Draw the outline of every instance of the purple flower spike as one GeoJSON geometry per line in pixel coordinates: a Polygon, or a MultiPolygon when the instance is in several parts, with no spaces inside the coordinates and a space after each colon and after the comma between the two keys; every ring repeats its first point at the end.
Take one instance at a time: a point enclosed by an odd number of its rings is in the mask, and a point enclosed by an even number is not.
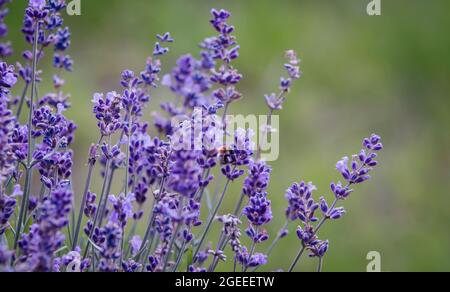
{"type": "Polygon", "coordinates": [[[270,166],[269,166],[264,162],[259,162],[257,163],[252,163],[249,169],[249,176],[245,179],[244,184],[243,193],[249,197],[252,197],[258,194],[266,194],[266,190],[268,186],[270,179],[270,174],[272,170],[270,166]]]}
{"type": "Polygon", "coordinates": [[[273,219],[271,208],[271,202],[267,199],[265,195],[259,194],[250,199],[249,205],[243,209],[243,213],[254,226],[260,226],[268,223],[273,219]]]}
{"type": "Polygon", "coordinates": [[[286,211],[286,215],[289,220],[293,221],[299,218],[303,223],[315,222],[319,220],[315,217],[315,213],[319,206],[314,200],[312,196],[313,192],[318,189],[311,183],[307,184],[304,182],[294,184],[287,190],[286,195],[289,205],[286,211]]]}
{"type": "Polygon", "coordinates": [[[110,222],[117,224],[122,227],[126,226],[128,219],[133,218],[133,204],[132,204],[135,200],[134,194],[129,194],[125,197],[123,194],[118,197],[111,195],[109,196],[109,200],[113,207],[113,211],[110,218],[110,222]]]}
{"type": "Polygon", "coordinates": [[[109,92],[106,96],[98,93],[94,95],[93,102],[94,104],[93,111],[98,121],[98,126],[103,136],[107,136],[111,135],[121,128],[121,111],[122,107],[121,102],[121,97],[115,92],[109,92]]]}

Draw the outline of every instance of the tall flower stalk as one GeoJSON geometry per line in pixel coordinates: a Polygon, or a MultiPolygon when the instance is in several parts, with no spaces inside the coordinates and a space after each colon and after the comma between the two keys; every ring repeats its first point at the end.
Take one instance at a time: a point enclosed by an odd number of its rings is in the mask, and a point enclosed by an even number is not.
{"type": "Polygon", "coordinates": [[[351,162],[347,156],[336,164],[336,169],[339,171],[346,182],[345,186],[340,182],[331,184],[331,190],[336,197],[330,207],[323,196],[317,204],[312,197],[312,192],[316,188],[311,185],[305,188],[305,184],[295,185],[288,190],[287,197],[290,203],[287,213],[297,217],[303,223],[303,227],[298,226],[297,234],[301,242],[301,247],[297,255],[291,265],[288,271],[292,272],[295,268],[298,262],[306,250],[311,251],[310,256],[319,258],[320,265],[320,269],[322,269],[323,258],[328,249],[328,241],[322,241],[318,239],[318,234],[320,230],[327,221],[340,219],[346,212],[343,207],[336,207],[339,202],[347,199],[354,191],[351,187],[365,182],[371,178],[370,173],[378,164],[376,160],[378,152],[383,149],[380,136],[374,134],[369,138],[365,138],[363,142],[363,149],[357,154],[353,155],[351,162]],[[320,208],[324,216],[319,222],[315,215],[315,211],[320,208]],[[316,222],[318,222],[316,226],[312,225],[316,222]]]}
{"type": "MultiPolygon", "coordinates": [[[[29,105],[28,126],[28,150],[27,161],[24,166],[25,170],[25,187],[19,214],[17,221],[16,234],[14,241],[14,250],[17,249],[18,241],[20,237],[22,231],[22,227],[25,223],[27,216],[32,177],[32,165],[33,142],[32,131],[33,127],[32,122],[34,111],[35,100],[34,100],[36,89],[37,54],[38,39],[39,35],[40,15],[33,19],[34,33],[33,37],[32,58],[31,88],[29,105]]],[[[44,13],[36,10],[36,14],[44,13]]]]}

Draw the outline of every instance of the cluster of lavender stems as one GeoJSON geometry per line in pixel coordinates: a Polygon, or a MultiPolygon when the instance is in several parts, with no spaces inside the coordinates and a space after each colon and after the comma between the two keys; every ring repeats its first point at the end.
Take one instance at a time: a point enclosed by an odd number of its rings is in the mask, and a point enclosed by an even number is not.
{"type": "MultiPolygon", "coordinates": [[[[262,157],[260,143],[254,146],[251,130],[243,128],[230,133],[227,118],[229,106],[243,98],[237,87],[244,76],[232,65],[239,56],[239,46],[234,35],[235,29],[229,22],[231,15],[228,11],[212,9],[210,23],[216,34],[201,42],[199,56],[187,55],[181,56],[172,70],[163,75],[162,60],[174,42],[170,33],[157,35],[152,53],[139,72],[124,70],[120,77],[121,92],[94,93],[92,111],[97,121],[98,138],[88,151],[85,186],[79,190],[72,185],[73,152],[70,148],[74,140],[77,126],[64,115],[70,108],[69,95],[63,91],[65,82],[62,75],[72,71],[74,63],[67,53],[71,44],[70,29],[64,26],[65,0],[29,0],[24,16],[22,32],[30,48],[22,53],[23,61],[13,66],[6,63],[13,52],[10,42],[0,41],[0,271],[35,272],[214,272],[222,261],[233,261],[233,271],[251,272],[267,264],[278,243],[289,235],[289,225],[296,225],[300,251],[287,269],[292,272],[305,252],[318,260],[318,271],[322,271],[324,258],[329,248],[329,241],[318,239],[319,231],[326,222],[340,219],[347,211],[338,205],[352,194],[356,186],[370,179],[370,173],[378,164],[376,159],[383,146],[377,134],[363,140],[363,150],[349,158],[345,157],[335,165],[342,177],[342,182],[332,183],[330,188],[335,200],[329,205],[324,197],[316,200],[313,195],[317,188],[311,183],[294,183],[286,192],[286,224],[272,240],[267,228],[274,218],[268,188],[273,168],[262,157]],[[175,96],[173,101],[164,102],[148,121],[146,110],[155,107],[151,103],[153,91],[161,86],[169,88],[175,96]],[[55,72],[51,76],[53,91],[39,97],[39,85],[47,79],[40,69],[41,60],[52,57],[55,72]],[[232,213],[220,213],[231,184],[237,184],[244,178],[241,194],[232,213]],[[216,139],[217,134],[229,136],[233,142],[225,146],[216,139]],[[214,225],[222,226],[216,242],[210,237],[214,225]],[[203,127],[195,132],[193,120],[200,117],[203,127]],[[101,174],[102,182],[94,184],[93,178],[96,171],[101,174]],[[272,241],[268,250],[261,252],[261,243],[272,241]],[[123,181],[120,189],[113,189],[113,181],[123,181]],[[193,147],[194,141],[203,141],[201,148],[193,147]],[[172,121],[181,115],[185,118],[177,123],[172,121]],[[82,200],[76,209],[75,197],[82,200]],[[143,234],[139,234],[140,226],[145,226],[143,234]],[[95,185],[101,185],[100,191],[95,192],[95,185]],[[27,111],[28,118],[21,117],[27,111]]],[[[294,83],[301,78],[300,61],[292,49],[286,52],[286,76],[280,79],[279,93],[267,94],[265,100],[268,110],[268,123],[263,130],[268,137],[273,131],[272,116],[282,109],[294,83]]],[[[9,0],[0,0],[0,40],[7,36],[8,29],[4,23],[9,0]]]]}

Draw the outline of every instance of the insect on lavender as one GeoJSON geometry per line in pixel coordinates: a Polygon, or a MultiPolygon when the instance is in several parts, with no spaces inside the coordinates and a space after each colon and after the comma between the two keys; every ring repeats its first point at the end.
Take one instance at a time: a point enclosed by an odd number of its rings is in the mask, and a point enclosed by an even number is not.
{"type": "MultiPolygon", "coordinates": [[[[288,270],[293,271],[304,253],[318,259],[319,272],[331,242],[319,239],[320,228],[329,221],[338,221],[347,211],[338,205],[349,197],[357,186],[369,180],[371,173],[378,164],[376,159],[383,148],[380,136],[373,135],[363,140],[363,149],[351,158],[345,157],[335,165],[342,178],[329,187],[335,200],[330,205],[323,196],[317,201],[314,195],[316,188],[312,183],[296,182],[285,192],[288,205],[285,214],[275,214],[272,209],[272,195],[268,190],[273,169],[262,157],[260,144],[253,146],[251,129],[229,130],[225,117],[232,105],[245,97],[238,88],[243,76],[234,65],[240,49],[231,20],[231,12],[212,9],[210,24],[215,35],[200,42],[198,55],[184,55],[179,57],[174,68],[163,75],[163,62],[175,40],[170,33],[158,34],[149,49],[153,53],[143,62],[141,71],[126,70],[117,78],[121,91],[92,94],[92,112],[97,124],[97,138],[87,152],[85,182],[81,190],[72,185],[74,152],[71,148],[76,137],[77,125],[65,115],[71,108],[69,96],[64,90],[64,74],[74,71],[76,65],[68,53],[71,46],[71,31],[64,24],[64,13],[67,3],[63,0],[29,0],[21,29],[28,47],[15,67],[4,61],[13,54],[11,42],[5,41],[8,31],[5,22],[8,0],[0,0],[0,175],[0,272],[162,272],[166,271],[215,272],[222,262],[233,261],[233,271],[254,271],[271,263],[271,254],[278,242],[289,235],[289,225],[297,225],[296,234],[300,250],[288,270]],[[169,88],[176,97],[161,104],[161,111],[154,114],[151,122],[146,119],[146,109],[153,108],[151,96],[161,85],[169,88]],[[53,90],[40,96],[36,95],[44,74],[40,68],[47,51],[51,51],[53,90]],[[225,202],[230,200],[229,186],[239,184],[240,178],[244,180],[239,198],[234,204],[234,209],[221,214],[225,202]],[[267,228],[277,216],[285,217],[286,223],[277,235],[271,235],[267,228]],[[190,123],[199,115],[204,125],[191,139],[181,140],[177,138],[196,132],[190,123]],[[225,133],[234,142],[225,146],[215,142],[213,137],[225,133]],[[220,228],[220,236],[216,242],[212,236],[214,228],[220,228]],[[267,250],[261,251],[262,242],[272,242],[267,250]],[[211,197],[213,183],[218,185],[215,198],[211,197]],[[171,122],[173,117],[186,117],[177,124],[171,122]],[[192,147],[196,141],[202,141],[202,147],[192,147]],[[13,94],[17,89],[22,93],[17,99],[13,94]],[[216,114],[221,114],[221,122],[214,119],[216,114]],[[158,137],[151,136],[152,131],[157,131],[158,137]]],[[[261,101],[267,105],[269,122],[265,130],[268,135],[273,131],[270,118],[287,104],[287,97],[295,83],[302,75],[299,58],[293,49],[286,52],[285,75],[280,80],[278,93],[268,94],[261,101]]]]}

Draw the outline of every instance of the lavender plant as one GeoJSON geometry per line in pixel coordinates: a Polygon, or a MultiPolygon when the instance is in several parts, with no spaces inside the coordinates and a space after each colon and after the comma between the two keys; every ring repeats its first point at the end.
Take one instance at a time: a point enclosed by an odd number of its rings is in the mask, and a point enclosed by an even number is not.
{"type": "MultiPolygon", "coordinates": [[[[229,105],[243,98],[237,87],[243,77],[233,65],[240,48],[234,35],[235,28],[228,23],[231,15],[228,11],[213,9],[211,24],[217,35],[201,41],[199,58],[187,54],[179,58],[175,67],[166,75],[162,74],[162,59],[169,51],[174,40],[169,33],[157,35],[152,54],[145,63],[140,74],[128,69],[120,75],[121,92],[97,93],[92,97],[93,113],[97,121],[98,138],[88,150],[86,180],[83,189],[74,191],[72,183],[73,152],[70,147],[74,140],[77,126],[64,115],[70,108],[69,95],[63,91],[64,84],[63,73],[72,71],[74,63],[66,52],[71,46],[70,29],[64,26],[63,11],[66,6],[65,0],[30,0],[25,12],[22,30],[29,49],[22,53],[23,62],[13,66],[5,61],[12,53],[10,42],[0,43],[0,264],[0,271],[79,272],[89,271],[116,272],[156,272],[173,271],[214,272],[222,260],[226,261],[229,246],[235,271],[254,271],[269,262],[271,253],[279,241],[287,236],[289,224],[296,224],[300,250],[288,270],[293,271],[305,251],[319,260],[318,271],[322,269],[329,242],[317,236],[325,222],[339,220],[346,212],[339,204],[350,196],[355,186],[369,180],[371,171],[377,166],[376,157],[383,147],[377,134],[363,140],[364,149],[357,155],[340,160],[336,166],[345,181],[331,184],[331,190],[335,198],[330,206],[323,197],[317,202],[312,195],[316,188],[312,183],[294,183],[287,191],[286,224],[274,238],[268,250],[261,252],[260,244],[272,239],[266,227],[274,218],[268,189],[272,167],[261,158],[261,147],[252,142],[253,131],[246,129],[230,130],[227,116],[229,105]],[[146,109],[151,107],[151,94],[161,85],[169,88],[175,96],[174,100],[161,104],[161,111],[154,114],[150,123],[146,118],[146,109]],[[39,96],[39,84],[45,80],[39,65],[50,50],[55,71],[51,77],[54,91],[39,96]],[[241,194],[232,213],[222,213],[222,204],[229,197],[228,188],[246,174],[241,194]],[[210,233],[214,225],[222,225],[219,239],[213,244],[210,233]],[[96,192],[93,178],[96,171],[101,174],[101,188],[96,192]],[[216,137],[229,136],[232,142],[226,145],[216,137]],[[212,182],[216,182],[220,187],[212,198],[212,182]],[[113,189],[113,181],[122,181],[121,188],[113,189]],[[82,200],[76,209],[74,196],[82,200]],[[153,128],[158,132],[157,137],[149,135],[153,128]],[[14,98],[15,90],[20,90],[21,96],[14,98]],[[28,119],[22,118],[22,112],[28,112],[28,119]],[[39,178],[39,184],[32,184],[34,178],[39,178]],[[199,119],[201,127],[195,126],[199,119]]],[[[291,50],[286,53],[287,61],[285,67],[288,77],[280,78],[280,93],[265,95],[269,122],[264,129],[267,136],[272,132],[271,118],[275,112],[281,110],[294,82],[301,77],[300,62],[295,52],[291,50]]],[[[7,36],[7,28],[3,21],[7,14],[7,0],[0,1],[0,38],[7,36]]]]}

